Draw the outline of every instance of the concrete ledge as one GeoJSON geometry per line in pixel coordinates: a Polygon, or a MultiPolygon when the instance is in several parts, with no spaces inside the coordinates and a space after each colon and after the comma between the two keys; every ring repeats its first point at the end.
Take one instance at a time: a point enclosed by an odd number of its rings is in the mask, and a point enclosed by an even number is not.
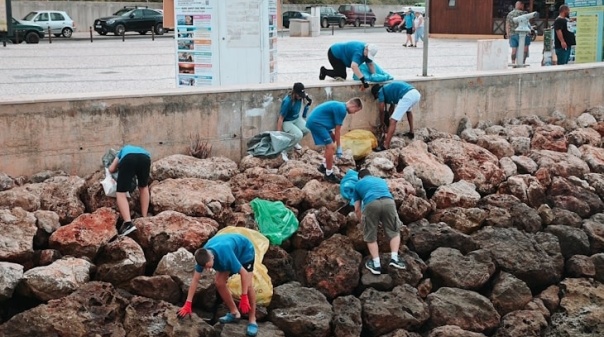
{"type": "MultiPolygon", "coordinates": [[[[180,89],[112,94],[50,95],[33,98],[19,97],[0,101],[0,170],[12,176],[29,175],[47,169],[60,169],[73,174],[85,175],[100,168],[100,158],[107,148],[129,143],[140,145],[149,149],[155,159],[176,153],[186,153],[191,134],[198,134],[213,146],[213,155],[225,156],[237,161],[245,154],[247,141],[258,132],[275,129],[282,98],[291,86],[270,84],[196,89],[180,89]]],[[[557,110],[576,116],[588,108],[604,104],[604,63],[525,69],[516,69],[451,76],[406,79],[417,87],[423,96],[419,106],[414,109],[416,127],[430,127],[447,132],[455,132],[460,119],[464,117],[475,123],[482,119],[495,121],[526,115],[548,115],[557,110]]],[[[362,97],[366,108],[356,115],[348,117],[343,127],[345,131],[358,128],[371,130],[377,121],[377,107],[369,92],[360,92],[360,82],[318,82],[305,84],[316,105],[326,100],[346,100],[355,96],[362,97]]],[[[408,126],[406,122],[398,124],[405,131],[408,126]]],[[[311,145],[311,138],[306,136],[305,145],[311,145]]]]}

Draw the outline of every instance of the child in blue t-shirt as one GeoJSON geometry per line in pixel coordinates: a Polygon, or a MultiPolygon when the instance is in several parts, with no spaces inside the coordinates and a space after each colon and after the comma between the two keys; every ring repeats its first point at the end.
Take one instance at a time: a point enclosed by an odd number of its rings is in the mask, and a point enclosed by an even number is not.
{"type": "MultiPolygon", "coordinates": [[[[306,94],[304,85],[298,82],[294,84],[292,92],[284,98],[281,105],[280,114],[277,125],[277,131],[282,131],[292,135],[294,139],[292,143],[293,143],[296,150],[302,149],[299,143],[304,136],[310,132],[306,127],[305,118],[312,103],[312,99],[306,94]],[[300,114],[303,99],[307,101],[302,114],[300,114]]],[[[286,150],[281,153],[284,161],[288,161],[287,153],[286,150]]]]}

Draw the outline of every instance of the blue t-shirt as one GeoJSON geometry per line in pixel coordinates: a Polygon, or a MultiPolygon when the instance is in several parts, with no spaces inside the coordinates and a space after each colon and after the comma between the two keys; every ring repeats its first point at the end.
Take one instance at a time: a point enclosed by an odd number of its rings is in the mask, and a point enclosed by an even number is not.
{"type": "Polygon", "coordinates": [[[366,45],[364,42],[356,41],[352,41],[348,42],[343,42],[337,43],[331,46],[331,51],[334,57],[342,61],[346,67],[351,67],[352,61],[360,65],[366,62],[371,63],[372,61],[364,56],[364,50],[366,45]]]}
{"type": "Polygon", "coordinates": [[[345,118],[347,114],[346,105],[344,102],[334,101],[327,101],[317,106],[312,112],[308,118],[306,124],[307,128],[311,128],[314,126],[320,126],[326,128],[330,130],[335,128],[337,126],[342,125],[345,118]]]}
{"type": "Polygon", "coordinates": [[[117,155],[116,155],[120,162],[126,155],[130,154],[144,154],[148,156],[149,157],[151,157],[150,153],[146,150],[144,148],[131,145],[125,145],[125,146],[121,148],[117,155]]]}
{"type": "Polygon", "coordinates": [[[412,12],[410,12],[406,14],[404,18],[405,22],[405,26],[408,30],[409,29],[413,28],[415,16],[412,12]]]}
{"type": "Polygon", "coordinates": [[[403,81],[394,81],[383,86],[380,90],[378,94],[378,100],[380,103],[393,104],[397,104],[400,99],[407,93],[415,88],[411,85],[403,81]]]}
{"type": "MultiPolygon", "coordinates": [[[[255,251],[252,242],[246,237],[240,234],[229,234],[216,235],[211,239],[202,247],[209,250],[214,254],[214,260],[213,269],[219,272],[229,271],[230,273],[235,274],[239,273],[242,266],[242,264],[254,261],[255,257],[255,251]]],[[[196,263],[195,268],[196,271],[201,273],[203,271],[203,267],[196,263]]]]}
{"type": "Polygon", "coordinates": [[[363,208],[371,202],[381,198],[388,198],[393,199],[393,197],[389,190],[388,186],[385,180],[378,177],[370,176],[366,176],[361,179],[357,182],[355,186],[354,201],[361,200],[362,202],[363,208]]]}
{"type": "Polygon", "coordinates": [[[299,118],[300,111],[302,100],[292,100],[291,95],[287,95],[283,100],[281,105],[280,114],[283,118],[284,121],[293,121],[299,118]]]}

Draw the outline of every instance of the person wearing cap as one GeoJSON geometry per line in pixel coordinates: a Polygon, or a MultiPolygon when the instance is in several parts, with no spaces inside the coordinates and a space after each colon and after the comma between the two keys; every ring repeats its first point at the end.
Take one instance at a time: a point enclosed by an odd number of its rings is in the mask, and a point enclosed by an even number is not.
{"type": "Polygon", "coordinates": [[[406,82],[402,81],[394,81],[383,86],[379,84],[374,85],[371,90],[373,97],[378,101],[380,116],[384,117],[379,119],[384,122],[387,128],[387,132],[383,144],[377,147],[374,151],[383,151],[390,148],[390,143],[396,128],[396,124],[406,115],[409,123],[410,131],[404,135],[413,138],[414,136],[413,114],[411,108],[421,100],[421,94],[413,86],[406,82]]]}
{"type": "Polygon", "coordinates": [[[324,80],[326,76],[336,78],[346,79],[347,75],[347,68],[351,68],[354,73],[360,80],[363,84],[364,89],[369,87],[359,67],[362,64],[366,62],[371,74],[375,74],[375,69],[373,61],[377,52],[377,46],[373,44],[369,44],[358,41],[350,41],[348,42],[340,42],[332,45],[328,51],[328,59],[333,69],[326,69],[323,65],[320,69],[320,74],[319,79],[324,80]]]}
{"type": "Polygon", "coordinates": [[[404,12],[406,14],[403,18],[403,20],[399,26],[400,29],[404,25],[406,32],[406,42],[402,45],[405,47],[415,47],[413,40],[413,34],[415,31],[414,24],[415,16],[413,12],[410,8],[406,8],[404,12]]]}
{"type": "MultiPolygon", "coordinates": [[[[293,89],[283,100],[281,105],[280,114],[277,125],[277,131],[282,131],[292,135],[294,138],[294,148],[300,151],[301,147],[299,143],[304,136],[310,132],[306,127],[306,123],[304,119],[308,112],[309,108],[312,103],[312,99],[305,93],[305,88],[303,84],[298,82],[294,84],[293,89]],[[307,100],[302,114],[300,114],[303,99],[307,100]]],[[[288,161],[287,152],[283,151],[281,154],[284,161],[288,161]]]]}
{"type": "Polygon", "coordinates": [[[310,115],[306,122],[306,126],[310,131],[316,146],[325,146],[325,156],[323,162],[318,168],[319,172],[323,173],[326,181],[334,183],[339,183],[340,179],[333,174],[333,158],[334,154],[339,158],[343,155],[342,151],[340,137],[341,127],[347,114],[354,114],[363,108],[361,98],[355,97],[346,102],[332,101],[325,102],[317,106],[310,115]],[[334,144],[334,140],[337,146],[337,150],[334,144]]]}
{"type": "Polygon", "coordinates": [[[253,284],[253,275],[255,259],[255,251],[253,243],[245,236],[237,233],[223,233],[213,237],[201,248],[196,250],[194,256],[196,262],[185,305],[178,312],[179,317],[184,318],[192,313],[192,302],[203,270],[216,270],[215,283],[218,293],[229,310],[227,314],[218,319],[221,324],[236,323],[241,319],[241,314],[249,314],[249,321],[246,331],[246,336],[256,336],[258,332],[258,326],[256,320],[256,297],[253,284]],[[227,286],[228,278],[234,274],[240,274],[242,291],[239,306],[237,307],[227,286]]]}

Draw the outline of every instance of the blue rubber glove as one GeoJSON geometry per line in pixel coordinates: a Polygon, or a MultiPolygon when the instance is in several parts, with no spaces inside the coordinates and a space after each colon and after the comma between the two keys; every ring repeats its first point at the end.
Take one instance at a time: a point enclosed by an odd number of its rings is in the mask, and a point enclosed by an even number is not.
{"type": "Polygon", "coordinates": [[[336,153],[337,158],[341,158],[343,154],[343,152],[341,146],[337,148],[336,153]]]}

